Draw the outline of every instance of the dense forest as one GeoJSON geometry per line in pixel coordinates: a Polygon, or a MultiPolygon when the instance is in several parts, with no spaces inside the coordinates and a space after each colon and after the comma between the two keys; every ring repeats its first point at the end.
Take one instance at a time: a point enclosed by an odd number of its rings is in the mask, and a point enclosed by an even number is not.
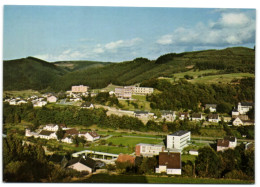
{"type": "Polygon", "coordinates": [[[184,79],[180,80],[176,84],[172,84],[165,80],[151,79],[142,83],[141,86],[145,86],[152,87],[158,89],[161,93],[155,93],[149,96],[147,96],[147,100],[151,102],[151,107],[163,110],[173,110],[190,109],[194,111],[198,111],[206,104],[214,103],[218,104],[218,111],[222,113],[230,113],[233,107],[237,105],[238,102],[243,101],[249,101],[254,102],[255,88],[255,82],[254,78],[246,78],[240,80],[240,84],[234,84],[236,85],[228,84],[213,84],[209,85],[203,84],[193,84],[188,82],[184,79]]]}
{"type": "Polygon", "coordinates": [[[220,70],[224,73],[233,73],[242,72],[255,73],[255,51],[252,49],[241,47],[234,47],[221,50],[211,50],[180,53],[181,54],[172,53],[166,54],[159,57],[155,60],[151,60],[144,58],[137,58],[131,61],[116,63],[107,63],[87,61],[65,61],[50,63],[31,57],[16,60],[4,61],[4,90],[20,90],[29,89],[40,90],[47,89],[54,91],[64,91],[70,89],[71,86],[81,84],[87,85],[93,88],[102,88],[111,83],[118,85],[130,85],[143,82],[152,78],[165,77],[171,77],[175,73],[189,71],[191,68],[195,70],[215,69],[220,70]]]}

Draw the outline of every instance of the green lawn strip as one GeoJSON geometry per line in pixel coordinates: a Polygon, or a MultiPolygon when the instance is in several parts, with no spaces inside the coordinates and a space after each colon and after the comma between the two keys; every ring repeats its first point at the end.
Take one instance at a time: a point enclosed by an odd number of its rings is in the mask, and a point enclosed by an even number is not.
{"type": "Polygon", "coordinates": [[[153,176],[133,175],[118,175],[100,174],[96,174],[94,175],[93,175],[89,178],[82,181],[78,181],[76,182],[97,183],[163,183],[168,184],[166,183],[173,184],[254,184],[254,181],[239,180],[225,179],[215,179],[199,178],[181,177],[169,176],[171,177],[165,176],[153,176]]]}
{"type": "Polygon", "coordinates": [[[181,161],[184,162],[190,161],[195,162],[197,156],[193,155],[186,154],[182,154],[181,157],[181,161]]]}
{"type": "Polygon", "coordinates": [[[125,146],[135,146],[135,145],[140,143],[155,144],[161,143],[163,141],[160,139],[150,139],[134,137],[112,137],[107,140],[109,142],[111,142],[115,145],[119,145],[121,144],[125,146]]]}
{"type": "Polygon", "coordinates": [[[20,91],[5,91],[3,92],[3,96],[10,95],[14,96],[15,97],[19,97],[26,98],[31,96],[34,95],[40,96],[41,95],[38,91],[30,90],[22,90],[20,91]]]}
{"type": "Polygon", "coordinates": [[[115,154],[121,154],[119,153],[130,154],[134,152],[135,151],[131,148],[125,147],[111,146],[107,146],[103,145],[105,146],[98,145],[100,146],[91,147],[93,146],[86,148],[85,149],[94,151],[103,152],[115,154]]]}

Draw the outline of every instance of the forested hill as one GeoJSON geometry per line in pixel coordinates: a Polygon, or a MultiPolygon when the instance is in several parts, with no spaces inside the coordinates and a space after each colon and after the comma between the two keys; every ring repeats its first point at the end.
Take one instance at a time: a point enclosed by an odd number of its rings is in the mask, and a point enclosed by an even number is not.
{"type": "Polygon", "coordinates": [[[49,86],[52,82],[60,77],[65,74],[65,71],[51,63],[32,57],[28,57],[26,58],[7,61],[4,61],[3,66],[3,82],[4,90],[21,90],[30,89],[39,90],[44,89],[49,86]]]}
{"type": "Polygon", "coordinates": [[[37,90],[49,87],[55,91],[68,90],[73,85],[83,84],[91,87],[92,88],[101,88],[105,87],[110,83],[118,85],[129,85],[142,82],[149,79],[159,77],[171,77],[175,73],[184,72],[193,69],[205,70],[208,69],[215,69],[220,70],[224,73],[231,73],[244,72],[255,73],[255,51],[252,49],[241,47],[234,47],[221,50],[209,50],[192,52],[178,53],[180,54],[172,53],[163,55],[154,60],[149,60],[145,58],[137,58],[132,61],[117,63],[106,63],[87,61],[69,61],[50,63],[33,58],[29,58],[4,62],[4,90],[13,90],[32,89],[37,90]],[[14,72],[19,72],[15,74],[14,72]]]}

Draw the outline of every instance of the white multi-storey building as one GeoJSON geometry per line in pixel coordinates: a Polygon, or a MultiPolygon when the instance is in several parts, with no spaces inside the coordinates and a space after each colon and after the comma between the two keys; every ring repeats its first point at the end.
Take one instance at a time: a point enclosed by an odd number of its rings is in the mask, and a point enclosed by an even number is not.
{"type": "Polygon", "coordinates": [[[132,89],[130,88],[124,87],[126,88],[115,88],[115,93],[116,97],[124,99],[131,99],[132,95],[132,89]]]}
{"type": "Polygon", "coordinates": [[[78,86],[72,86],[71,91],[74,93],[86,93],[88,90],[88,86],[80,85],[78,86]]]}
{"type": "Polygon", "coordinates": [[[136,156],[146,156],[150,157],[155,155],[159,155],[160,152],[164,152],[165,148],[165,146],[163,145],[147,144],[141,143],[136,145],[135,152],[136,156]]]}
{"type": "Polygon", "coordinates": [[[154,90],[153,88],[147,87],[133,87],[133,95],[143,95],[152,94],[154,90]]]}
{"type": "Polygon", "coordinates": [[[189,143],[191,135],[190,131],[178,131],[173,134],[167,135],[167,148],[170,149],[177,149],[181,150],[185,147],[188,146],[188,141],[189,143]]]}

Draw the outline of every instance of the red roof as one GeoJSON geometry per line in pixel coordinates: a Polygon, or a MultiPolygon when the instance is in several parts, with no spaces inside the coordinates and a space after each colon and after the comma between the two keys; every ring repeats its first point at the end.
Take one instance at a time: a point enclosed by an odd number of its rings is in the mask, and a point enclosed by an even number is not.
{"type": "Polygon", "coordinates": [[[94,138],[100,136],[94,131],[90,131],[92,132],[87,132],[94,138]]]}
{"type": "Polygon", "coordinates": [[[66,129],[66,134],[71,135],[78,135],[79,132],[75,129],[68,129],[67,131],[66,129]]]}
{"type": "Polygon", "coordinates": [[[179,153],[164,152],[160,152],[159,155],[159,165],[166,165],[167,167],[168,168],[181,169],[181,154],[179,153]]]}
{"type": "Polygon", "coordinates": [[[217,146],[225,147],[229,147],[229,140],[226,140],[222,139],[217,141],[217,146]]]}
{"type": "Polygon", "coordinates": [[[129,162],[133,164],[135,163],[135,156],[133,156],[125,154],[120,154],[117,159],[117,162],[129,162]]]}

